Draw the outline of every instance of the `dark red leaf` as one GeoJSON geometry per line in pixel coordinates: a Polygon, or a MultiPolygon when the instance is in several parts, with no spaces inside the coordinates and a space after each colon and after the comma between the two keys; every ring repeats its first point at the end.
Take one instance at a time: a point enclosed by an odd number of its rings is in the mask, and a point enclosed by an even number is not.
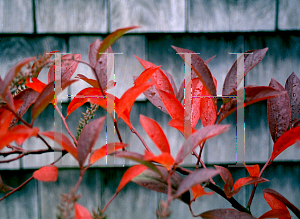
{"type": "Polygon", "coordinates": [[[286,206],[299,218],[300,218],[300,210],[295,206],[279,193],[272,189],[268,188],[266,189],[264,189],[263,192],[264,193],[268,194],[272,196],[281,202],[286,206]]]}
{"type": "Polygon", "coordinates": [[[34,172],[33,175],[34,178],[40,181],[48,182],[53,181],[53,182],[57,181],[58,173],[58,168],[56,166],[52,165],[47,165],[49,166],[44,166],[34,172]]]}
{"type": "MultiPolygon", "coordinates": [[[[131,181],[139,185],[148,189],[167,194],[168,189],[168,185],[166,181],[163,180],[161,176],[152,170],[150,169],[146,169],[145,171],[133,178],[132,179],[131,181]]],[[[182,181],[182,179],[175,171],[171,176],[171,194],[175,194],[177,189],[179,185],[182,181]]],[[[177,198],[187,204],[191,203],[190,202],[190,195],[189,191],[187,191],[177,198]]],[[[164,177],[166,180],[168,177],[168,172],[165,168],[158,166],[157,167],[164,177]]]]}
{"type": "Polygon", "coordinates": [[[206,169],[201,169],[193,171],[193,173],[191,173],[184,178],[180,184],[176,192],[175,197],[177,197],[179,196],[190,189],[193,186],[200,183],[204,182],[218,174],[218,170],[210,168],[204,168],[206,169]]]}
{"type": "MultiPolygon", "coordinates": [[[[17,95],[14,98],[14,100],[20,100],[23,102],[20,108],[17,109],[16,114],[20,117],[22,118],[25,113],[26,113],[29,108],[36,100],[39,94],[39,93],[35,91],[30,88],[27,89],[22,91],[17,95]]],[[[10,127],[11,127],[17,123],[18,121],[19,120],[15,117],[12,121],[10,125],[10,127]]]]}
{"type": "Polygon", "coordinates": [[[40,134],[45,136],[55,141],[60,144],[61,144],[62,147],[71,154],[76,160],[77,158],[77,149],[74,145],[69,139],[67,136],[62,133],[60,133],[52,131],[47,131],[40,133],[40,134]]]}
{"type": "MultiPolygon", "coordinates": [[[[77,68],[79,63],[76,61],[71,59],[81,60],[81,54],[69,54],[61,56],[61,77],[57,79],[56,80],[66,81],[70,79],[72,77],[75,72],[77,68]]],[[[55,64],[49,69],[48,76],[48,83],[49,83],[55,80],[55,64]]]]}
{"type": "Polygon", "coordinates": [[[221,177],[223,181],[224,181],[226,185],[228,185],[230,191],[232,190],[233,186],[233,179],[231,174],[228,169],[225,168],[221,166],[214,165],[214,167],[218,170],[221,177]]]}
{"type": "Polygon", "coordinates": [[[268,99],[267,104],[267,109],[269,128],[274,144],[275,143],[281,135],[287,131],[290,123],[291,115],[291,111],[289,99],[288,95],[284,88],[276,80],[272,78],[270,83],[269,86],[279,91],[282,91],[284,94],[268,99]]]}
{"type": "MultiPolygon", "coordinates": [[[[6,92],[2,93],[0,93],[0,96],[5,103],[6,101],[7,106],[14,111],[15,111],[14,100],[13,102],[13,97],[10,91],[10,88],[8,87],[6,92]]],[[[4,82],[1,78],[0,76],[0,88],[4,86],[4,82]]]]}
{"type": "MultiPolygon", "coordinates": [[[[271,87],[265,86],[252,86],[250,85],[245,87],[245,95],[244,104],[245,105],[241,104],[236,107],[237,103],[237,102],[236,98],[227,98],[230,99],[224,106],[224,109],[222,110],[220,114],[220,118],[218,122],[219,123],[224,119],[231,114],[236,111],[236,108],[239,109],[260,101],[267,99],[284,94],[286,92],[280,91],[279,91],[271,87]]],[[[236,96],[238,91],[234,91],[236,92],[229,94],[235,96],[236,96]]]]}
{"type": "MultiPolygon", "coordinates": [[[[210,95],[216,96],[216,88],[213,81],[213,77],[205,62],[196,54],[193,55],[191,55],[191,63],[187,63],[192,66],[191,67],[193,71],[192,74],[193,74],[192,78],[196,78],[196,76],[200,79],[204,86],[207,90],[210,95]]],[[[171,47],[175,50],[176,50],[177,53],[194,53],[194,52],[189,50],[173,46],[171,47]]],[[[184,54],[179,54],[183,60],[185,59],[184,54]]]]}
{"type": "Polygon", "coordinates": [[[293,121],[298,118],[300,111],[300,80],[296,75],[294,72],[286,79],[285,90],[286,90],[290,101],[291,111],[291,121],[293,121]]]}
{"type": "MultiPolygon", "coordinates": [[[[106,90],[107,85],[107,81],[110,76],[111,72],[111,67],[113,66],[109,66],[109,69],[107,69],[107,56],[109,55],[104,55],[99,58],[99,53],[98,51],[103,43],[104,42],[100,42],[98,39],[90,45],[89,50],[89,64],[95,68],[95,72],[97,75],[95,76],[99,82],[96,81],[97,85],[98,88],[100,83],[103,90],[106,90]]],[[[113,53],[112,49],[109,45],[105,51],[105,53],[113,53]]]]}
{"type": "Polygon", "coordinates": [[[271,157],[271,161],[272,161],[282,152],[289,147],[295,143],[300,140],[300,126],[297,127],[292,129],[282,134],[275,143],[273,147],[273,149],[271,157]]]}
{"type": "Polygon", "coordinates": [[[226,219],[255,219],[252,215],[242,212],[238,211],[234,209],[217,209],[213,210],[210,210],[205,212],[199,215],[204,219],[226,219]]]}
{"type": "Polygon", "coordinates": [[[208,139],[225,132],[229,130],[230,125],[212,125],[200,129],[191,135],[183,144],[178,152],[176,157],[175,160],[175,164],[180,164],[188,154],[189,154],[202,142],[207,140],[208,139]]]}
{"type": "Polygon", "coordinates": [[[126,185],[135,177],[147,169],[147,167],[143,165],[136,165],[131,167],[124,173],[124,174],[122,178],[116,191],[116,194],[118,194],[125,186],[126,185]]]}
{"type": "MultiPolygon", "coordinates": [[[[223,86],[222,96],[226,96],[236,91],[238,86],[241,82],[243,78],[243,77],[239,78],[237,82],[237,60],[236,60],[228,72],[225,78],[223,86]]],[[[259,63],[264,57],[268,49],[269,48],[263,48],[265,49],[257,50],[251,50],[244,53],[253,53],[251,54],[244,54],[244,77],[245,77],[249,71],[259,63]]],[[[224,103],[229,100],[226,97],[222,100],[225,101],[224,103]]],[[[237,59],[239,59],[243,56],[241,56],[237,59]]]]}
{"type": "Polygon", "coordinates": [[[6,97],[8,91],[11,91],[7,88],[9,88],[9,86],[15,77],[21,70],[22,67],[27,64],[31,61],[36,59],[36,57],[29,57],[31,58],[26,58],[21,61],[12,67],[7,73],[0,88],[0,92],[2,95],[2,97],[6,97]]]}
{"type": "Polygon", "coordinates": [[[274,209],[272,210],[271,210],[265,213],[258,218],[259,219],[275,218],[284,219],[290,219],[291,217],[291,216],[288,211],[289,210],[278,209],[274,209]]]}
{"type": "Polygon", "coordinates": [[[88,155],[91,151],[98,138],[101,131],[106,117],[104,116],[100,118],[90,122],[83,128],[78,140],[77,148],[78,156],[78,160],[80,167],[83,167],[85,161],[88,155]]]}
{"type": "MultiPolygon", "coordinates": [[[[54,82],[52,82],[48,84],[40,94],[37,99],[35,103],[32,108],[32,118],[33,120],[37,118],[38,116],[47,106],[54,98],[55,93],[54,88],[54,82]]],[[[61,86],[62,91],[63,90],[70,85],[76,81],[78,80],[68,80],[70,81],[63,82],[61,86]]]]}
{"type": "Polygon", "coordinates": [[[142,84],[132,87],[125,92],[120,99],[118,105],[116,112],[118,115],[119,118],[125,110],[128,109],[129,113],[137,97],[151,86],[154,84],[151,81],[150,83],[142,84]]]}
{"type": "Polygon", "coordinates": [[[129,145],[127,144],[126,144],[118,142],[113,142],[105,145],[100,148],[95,150],[90,157],[90,162],[91,164],[95,163],[95,162],[103,157],[112,153],[129,145]]]}
{"type": "Polygon", "coordinates": [[[97,61],[100,57],[102,52],[103,54],[108,48],[110,46],[118,39],[122,36],[128,31],[137,28],[139,28],[139,26],[130,26],[132,27],[121,28],[123,29],[118,29],[109,35],[103,40],[101,45],[98,49],[96,53],[97,55],[95,60],[97,61]]]}
{"type": "Polygon", "coordinates": [[[83,206],[75,202],[74,206],[75,208],[75,219],[93,219],[93,218],[88,210],[83,206]]]}
{"type": "Polygon", "coordinates": [[[140,115],[140,122],[145,131],[155,144],[162,153],[165,152],[170,154],[170,147],[167,139],[162,129],[158,123],[154,120],[142,115],[140,115]]]}

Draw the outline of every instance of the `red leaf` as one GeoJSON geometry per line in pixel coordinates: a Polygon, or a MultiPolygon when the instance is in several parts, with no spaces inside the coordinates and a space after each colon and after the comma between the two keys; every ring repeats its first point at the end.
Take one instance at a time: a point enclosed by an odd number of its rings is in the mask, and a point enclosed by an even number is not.
{"type": "Polygon", "coordinates": [[[30,128],[24,125],[17,125],[10,130],[0,134],[0,150],[6,145],[13,141],[14,141],[19,145],[23,144],[24,141],[29,138],[35,136],[36,138],[39,131],[38,127],[30,128]]]}
{"type": "Polygon", "coordinates": [[[41,181],[48,182],[53,181],[53,182],[57,181],[58,173],[58,168],[56,166],[52,165],[47,165],[49,166],[44,166],[37,170],[33,173],[33,176],[36,180],[41,181]]]}
{"type": "Polygon", "coordinates": [[[206,65],[217,56],[215,55],[210,58],[204,61],[204,62],[206,65]]]}
{"type": "MultiPolygon", "coordinates": [[[[202,92],[202,96],[206,96],[205,98],[201,98],[200,107],[200,118],[203,125],[204,126],[212,125],[216,122],[217,116],[217,107],[215,99],[211,96],[205,88],[203,88],[202,92]]],[[[215,87],[217,87],[217,82],[215,78],[213,76],[215,87]]]]}
{"type": "Polygon", "coordinates": [[[90,122],[83,128],[78,140],[77,148],[78,156],[78,160],[80,167],[83,167],[85,161],[88,155],[91,151],[98,138],[101,131],[106,117],[104,116],[100,118],[90,122]]]}
{"type": "Polygon", "coordinates": [[[293,71],[292,74],[287,78],[285,86],[285,91],[286,89],[289,98],[291,109],[291,121],[293,121],[298,118],[300,111],[300,80],[293,71]]]}
{"type": "Polygon", "coordinates": [[[288,130],[289,125],[291,117],[291,111],[289,99],[288,95],[284,88],[274,79],[272,78],[270,83],[269,86],[279,91],[282,91],[284,94],[277,96],[272,98],[267,101],[267,108],[269,127],[270,132],[274,143],[277,141],[280,136],[288,130]]]}
{"type": "MultiPolygon", "coordinates": [[[[74,60],[69,60],[72,59],[81,60],[81,54],[69,54],[61,56],[62,61],[61,62],[61,77],[57,79],[56,80],[66,81],[70,79],[72,77],[75,72],[77,68],[79,63],[78,62],[74,60]]],[[[52,65],[48,73],[48,83],[49,83],[55,80],[55,70],[55,65],[52,65]]]]}
{"type": "Polygon", "coordinates": [[[260,168],[258,164],[252,165],[247,165],[244,163],[245,166],[251,177],[259,177],[260,168]]]}
{"type": "Polygon", "coordinates": [[[218,174],[218,170],[217,170],[210,168],[204,168],[206,169],[202,169],[196,170],[191,173],[184,178],[180,184],[175,195],[175,197],[177,197],[179,196],[190,189],[192,187],[197,184],[207,181],[209,178],[213,177],[218,174]]]}
{"type": "MultiPolygon", "coordinates": [[[[222,96],[226,96],[232,94],[230,93],[236,92],[238,86],[241,82],[243,78],[243,77],[239,78],[237,82],[237,60],[236,60],[228,72],[225,78],[223,86],[222,96]]],[[[244,77],[245,77],[249,71],[259,63],[264,57],[268,49],[269,48],[263,48],[265,49],[257,50],[251,50],[244,53],[253,53],[251,54],[244,54],[244,77]]],[[[223,98],[223,102],[226,103],[228,100],[228,98],[223,98]]],[[[239,59],[243,56],[241,56],[237,59],[239,59]]]]}
{"type": "MultiPolygon", "coordinates": [[[[13,126],[12,123],[16,118],[13,113],[4,106],[5,107],[0,107],[0,135],[7,131],[9,129],[13,126]]],[[[14,105],[17,111],[16,113],[19,115],[18,113],[23,103],[23,101],[18,99],[14,99],[14,105]]]]}
{"type": "MultiPolygon", "coordinates": [[[[218,170],[220,175],[222,179],[225,183],[225,185],[228,185],[229,191],[231,191],[233,187],[233,179],[231,174],[228,169],[225,168],[221,166],[214,165],[214,167],[218,170]]],[[[224,186],[224,190],[225,192],[225,188],[224,186]]]]}
{"type": "MultiPolygon", "coordinates": [[[[168,78],[161,69],[159,69],[153,73],[150,77],[152,81],[155,85],[155,87],[159,89],[167,92],[174,96],[175,96],[173,88],[168,78]]],[[[152,63],[139,58],[136,55],[135,57],[137,58],[144,68],[144,69],[151,68],[157,68],[157,66],[156,65],[152,63]]]]}
{"type": "Polygon", "coordinates": [[[275,143],[273,147],[273,149],[271,157],[271,161],[272,161],[282,152],[289,147],[295,143],[300,140],[300,126],[297,127],[292,129],[282,134],[275,143]]]}
{"type": "Polygon", "coordinates": [[[32,81],[34,82],[29,82],[25,84],[28,88],[30,88],[39,93],[41,93],[46,86],[47,85],[36,78],[32,78],[32,81]]]}
{"type": "Polygon", "coordinates": [[[161,66],[157,66],[159,67],[151,67],[144,70],[140,75],[141,76],[138,76],[134,82],[135,85],[139,85],[145,83],[149,80],[153,73],[157,71],[161,66]]]}
{"type": "MultiPolygon", "coordinates": [[[[224,119],[231,114],[236,111],[236,108],[239,109],[260,101],[271,98],[277,96],[282,95],[284,92],[276,90],[276,89],[266,86],[254,86],[250,85],[245,87],[245,95],[244,104],[245,105],[241,104],[237,106],[237,102],[236,98],[228,98],[226,99],[231,99],[224,105],[224,109],[223,109],[220,114],[220,118],[218,122],[219,123],[224,119]]],[[[234,96],[238,95],[236,90],[235,92],[230,94],[230,95],[234,96]]]]}
{"type": "Polygon", "coordinates": [[[2,95],[2,97],[6,97],[8,91],[11,91],[7,88],[9,88],[9,86],[15,77],[21,70],[22,67],[27,64],[31,61],[36,59],[36,57],[29,57],[31,58],[26,58],[21,61],[12,67],[6,74],[1,86],[0,87],[0,92],[2,95]]]}
{"type": "Polygon", "coordinates": [[[122,178],[116,191],[116,194],[118,194],[125,186],[126,185],[135,177],[147,169],[147,167],[143,165],[136,165],[131,167],[124,173],[124,174],[122,178]]]}
{"type": "MultiPolygon", "coordinates": [[[[174,128],[175,128],[181,132],[183,136],[185,136],[184,129],[185,128],[184,124],[184,120],[177,119],[173,119],[167,124],[170,126],[174,128]]],[[[193,128],[192,129],[192,133],[196,132],[197,130],[193,128]]],[[[187,137],[189,137],[188,135],[187,137]]]]}
{"type": "MultiPolygon", "coordinates": [[[[107,85],[107,81],[110,76],[111,72],[111,68],[107,69],[107,56],[109,55],[104,55],[99,58],[96,57],[99,55],[98,51],[103,42],[100,42],[98,39],[90,45],[89,50],[89,61],[90,65],[94,67],[95,69],[96,76],[95,76],[99,81],[100,82],[96,81],[97,85],[98,88],[100,83],[102,88],[104,90],[106,90],[107,85]]],[[[113,53],[112,48],[109,46],[105,51],[105,53],[113,53]]]]}
{"type": "MultiPolygon", "coordinates": [[[[48,84],[40,94],[37,99],[35,103],[32,108],[32,118],[33,120],[37,118],[38,116],[47,106],[54,98],[55,93],[54,88],[54,82],[52,82],[48,84]]],[[[78,80],[71,80],[69,81],[63,82],[61,86],[62,86],[62,90],[63,90],[70,85],[76,81],[78,80]]]]}
{"type": "Polygon", "coordinates": [[[145,131],[155,144],[161,152],[165,152],[170,154],[170,147],[167,139],[162,129],[158,123],[154,120],[142,115],[140,115],[140,122],[145,131]]]}
{"type": "Polygon", "coordinates": [[[75,219],[93,219],[93,218],[88,210],[83,206],[75,202],[74,206],[75,208],[75,219]]]}
{"type": "Polygon", "coordinates": [[[167,92],[161,90],[157,90],[162,101],[164,105],[172,119],[177,119],[175,118],[183,119],[184,113],[184,109],[178,100],[172,95],[167,92]]]}
{"type": "MultiPolygon", "coordinates": [[[[16,106],[16,102],[15,105],[17,109],[16,114],[20,117],[22,118],[25,113],[26,113],[29,108],[36,100],[39,94],[39,93],[30,88],[27,89],[22,91],[17,95],[14,98],[15,102],[16,100],[20,100],[22,101],[22,105],[19,107],[16,106]]],[[[17,123],[18,121],[19,120],[15,117],[12,121],[10,125],[10,127],[11,127],[17,123]]]]}
{"type": "Polygon", "coordinates": [[[158,163],[164,166],[167,170],[171,170],[172,167],[174,163],[174,158],[169,154],[171,153],[165,153],[165,152],[157,156],[156,156],[150,152],[146,151],[145,152],[144,159],[148,161],[150,161],[158,163]]]}
{"type": "Polygon", "coordinates": [[[226,219],[224,218],[233,219],[255,219],[252,215],[242,212],[238,211],[234,209],[214,209],[216,210],[211,210],[201,213],[200,216],[204,219],[213,219],[211,218],[218,219],[226,219]]]}
{"type": "Polygon", "coordinates": [[[258,218],[259,219],[275,218],[284,219],[290,219],[291,217],[288,211],[289,210],[278,209],[275,209],[271,210],[265,213],[258,218]]]}
{"type": "Polygon", "coordinates": [[[192,152],[192,150],[196,148],[201,142],[206,141],[206,140],[229,130],[230,125],[211,125],[213,126],[208,126],[200,129],[196,132],[191,135],[183,144],[178,152],[176,157],[175,160],[175,164],[180,164],[188,154],[192,152]]]}
{"type": "Polygon", "coordinates": [[[154,84],[151,82],[149,83],[143,84],[132,87],[125,92],[120,99],[118,105],[116,112],[118,115],[119,118],[123,112],[127,109],[128,109],[129,113],[137,97],[151,86],[154,84]]]}
{"type": "MultiPolygon", "coordinates": [[[[286,214],[282,216],[277,214],[276,213],[277,217],[275,218],[283,219],[287,219],[291,218],[291,215],[290,215],[288,210],[286,206],[280,201],[274,197],[270,194],[266,193],[263,193],[263,195],[266,201],[272,209],[273,211],[276,210],[280,210],[284,212],[286,214]]],[[[264,213],[263,217],[265,215],[264,213]]]]}
{"type": "MultiPolygon", "coordinates": [[[[168,183],[163,179],[167,179],[169,174],[167,170],[164,167],[158,166],[157,167],[163,176],[163,177],[159,174],[150,169],[147,169],[135,177],[131,179],[131,181],[141,186],[154,191],[167,194],[168,190],[168,183]]],[[[175,171],[171,176],[170,180],[171,184],[171,194],[175,194],[177,189],[179,185],[182,181],[182,179],[175,171]]],[[[177,198],[187,204],[191,203],[190,202],[190,195],[189,191],[187,191],[177,198]]]]}
{"type": "Polygon", "coordinates": [[[40,73],[44,66],[42,65],[46,62],[44,61],[48,61],[52,56],[54,54],[57,52],[59,52],[59,50],[57,50],[53,51],[49,52],[51,53],[45,52],[43,57],[41,59],[41,56],[39,57],[40,59],[36,60],[33,64],[31,68],[31,71],[36,75],[36,79],[38,77],[40,73]]]}
{"type": "Polygon", "coordinates": [[[86,76],[80,74],[76,74],[78,75],[74,78],[78,78],[81,79],[89,84],[93,87],[95,88],[99,88],[98,82],[96,80],[87,78],[86,76]]]}
{"type": "Polygon", "coordinates": [[[171,85],[174,92],[174,96],[177,97],[178,93],[177,89],[176,84],[173,77],[170,73],[165,70],[162,69],[162,72],[165,74],[169,81],[171,85]]]}
{"type": "Polygon", "coordinates": [[[60,144],[61,144],[62,147],[71,154],[72,154],[75,159],[77,159],[77,149],[74,145],[69,139],[67,136],[62,133],[60,133],[52,131],[47,131],[40,133],[40,134],[45,136],[55,141],[60,144]]]}
{"type": "Polygon", "coordinates": [[[197,198],[202,196],[205,195],[211,195],[215,192],[205,192],[205,191],[201,185],[199,184],[192,186],[191,189],[193,196],[193,200],[197,199],[197,198]]]}
{"type": "Polygon", "coordinates": [[[101,45],[97,51],[96,53],[97,55],[95,60],[97,61],[100,58],[101,54],[99,53],[104,53],[108,48],[110,46],[118,39],[122,36],[128,31],[137,28],[139,28],[139,26],[130,26],[132,27],[121,28],[123,29],[118,29],[109,35],[103,40],[101,45]]]}
{"type": "MultiPolygon", "coordinates": [[[[190,65],[191,65],[193,72],[193,77],[191,78],[196,78],[196,76],[200,79],[204,86],[207,90],[210,95],[216,96],[216,88],[213,81],[213,77],[205,62],[196,54],[192,55],[191,56],[191,63],[187,63],[190,65]]],[[[175,50],[176,50],[177,53],[194,53],[194,52],[189,50],[173,46],[171,47],[175,50]]],[[[185,54],[178,54],[180,55],[183,60],[184,58],[185,54]]]]}
{"type": "Polygon", "coordinates": [[[103,157],[112,153],[129,145],[127,144],[126,144],[118,142],[113,142],[102,146],[101,148],[95,150],[90,157],[90,162],[91,164],[95,163],[95,162],[103,157]]]}
{"type": "Polygon", "coordinates": [[[265,189],[264,188],[263,193],[265,193],[270,194],[272,196],[283,203],[286,206],[299,218],[300,218],[300,210],[296,207],[284,197],[280,194],[274,190],[273,190],[269,188],[265,189]]]}
{"type": "Polygon", "coordinates": [[[233,190],[234,191],[240,188],[241,187],[253,184],[261,183],[270,181],[261,177],[243,177],[245,178],[241,178],[236,181],[234,185],[233,190]]]}

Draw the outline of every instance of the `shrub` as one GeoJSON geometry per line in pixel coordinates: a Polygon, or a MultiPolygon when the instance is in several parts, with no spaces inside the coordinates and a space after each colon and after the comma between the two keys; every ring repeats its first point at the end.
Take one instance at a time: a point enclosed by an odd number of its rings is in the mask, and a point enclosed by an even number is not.
{"type": "MultiPolygon", "coordinates": [[[[176,198],[187,204],[193,216],[199,216],[203,218],[254,218],[251,214],[250,209],[257,185],[269,180],[261,177],[264,171],[280,153],[299,140],[300,130],[298,116],[300,109],[300,103],[298,97],[300,90],[300,81],[293,72],[286,81],[285,88],[272,78],[269,86],[255,86],[251,85],[237,89],[246,74],[264,58],[268,48],[248,51],[235,61],[227,74],[223,86],[222,98],[223,104],[218,110],[216,95],[217,82],[206,65],[215,57],[204,61],[192,51],[173,46],[174,50],[185,60],[192,70],[191,78],[186,77],[177,91],[172,75],[154,64],[136,57],[145,69],[139,76],[134,78],[134,85],[125,92],[120,99],[106,92],[115,86],[114,81],[109,81],[109,72],[105,52],[112,52],[110,45],[135,26],[116,30],[101,42],[97,40],[89,46],[89,62],[81,60],[80,54],[70,54],[61,56],[61,69],[56,69],[55,60],[50,58],[56,51],[44,54],[37,59],[33,57],[24,59],[9,70],[4,79],[0,81],[1,106],[0,111],[0,149],[9,148],[4,152],[0,152],[0,155],[5,157],[12,154],[19,154],[14,158],[1,161],[1,163],[11,162],[29,154],[37,154],[63,152],[59,158],[35,171],[32,176],[17,188],[10,187],[0,180],[0,190],[5,193],[1,200],[21,189],[25,184],[34,179],[41,181],[56,181],[58,176],[58,168],[54,165],[69,152],[78,162],[80,173],[77,184],[71,189],[69,194],[61,194],[58,218],[98,218],[105,218],[104,213],[110,203],[130,181],[151,190],[167,194],[167,200],[161,202],[156,212],[159,218],[167,218],[170,214],[169,205],[176,198]],[[207,139],[220,135],[229,129],[229,125],[221,125],[220,122],[238,109],[266,99],[270,132],[274,143],[272,154],[261,170],[258,164],[252,165],[244,165],[250,175],[239,179],[234,183],[230,171],[224,167],[215,165],[214,168],[207,168],[201,158],[202,152],[207,139]],[[85,172],[98,160],[107,155],[129,159],[139,163],[130,167],[124,174],[114,195],[103,209],[93,210],[93,215],[83,206],[77,203],[80,196],[77,192],[85,172]],[[148,100],[163,112],[171,116],[168,125],[180,131],[185,139],[175,158],[171,155],[169,143],[160,125],[154,120],[142,114],[138,117],[143,128],[159,150],[160,154],[154,154],[131,123],[130,112],[135,100],[143,92],[148,100]],[[68,132],[69,136],[51,130],[42,132],[34,124],[36,117],[51,103],[60,116],[68,132]],[[64,89],[78,80],[83,80],[92,86],[80,91],[69,104],[66,117],[61,112],[57,105],[57,97],[55,97],[55,85],[64,89]],[[107,117],[91,120],[99,106],[107,110],[107,115],[113,119],[119,142],[111,142],[97,149],[93,149],[107,117]],[[199,215],[194,215],[191,204],[199,197],[212,194],[214,192],[232,204],[233,209],[217,209],[204,212],[199,215]],[[144,154],[126,150],[127,144],[123,142],[118,127],[118,122],[122,118],[133,134],[137,135],[145,148],[144,154]],[[87,101],[90,105],[80,122],[75,136],[69,129],[66,118],[87,101]],[[247,207],[241,205],[234,197],[242,186],[254,185],[247,207]],[[48,149],[26,150],[19,146],[30,137],[36,137],[43,141],[48,149]],[[76,80],[71,79],[79,63],[89,65],[96,79],[87,78],[83,75],[78,75],[76,80]],[[194,171],[179,166],[190,153],[197,158],[194,171]],[[47,85],[37,78],[44,67],[49,67],[47,85]],[[223,189],[214,183],[213,176],[220,175],[225,184],[223,189]],[[49,138],[62,145],[61,149],[51,147],[44,137],[49,138]],[[31,108],[31,121],[25,121],[22,117],[31,108]],[[203,127],[197,130],[195,128],[200,119],[203,127]],[[238,72],[241,62],[244,66],[244,71],[238,72]],[[54,77],[57,72],[61,75],[61,80],[54,77]],[[205,188],[214,191],[208,193],[205,188]],[[21,70],[26,67],[25,73],[21,70]]],[[[258,218],[290,218],[288,207],[296,216],[300,217],[300,210],[277,192],[269,188],[263,191],[264,198],[272,209],[258,218]]]]}

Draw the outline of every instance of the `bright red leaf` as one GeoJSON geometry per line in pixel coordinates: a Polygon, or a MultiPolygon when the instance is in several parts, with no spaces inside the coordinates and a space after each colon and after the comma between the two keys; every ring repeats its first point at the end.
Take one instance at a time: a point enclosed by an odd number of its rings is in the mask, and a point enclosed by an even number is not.
{"type": "Polygon", "coordinates": [[[245,167],[252,178],[253,177],[257,177],[259,176],[260,168],[258,164],[252,165],[246,165],[244,162],[245,167]]]}
{"type": "Polygon", "coordinates": [[[170,154],[170,147],[167,139],[162,129],[158,123],[154,120],[142,115],[140,115],[140,122],[145,131],[155,144],[162,153],[165,152],[170,154]]]}
{"type": "Polygon", "coordinates": [[[139,85],[145,83],[149,80],[153,73],[157,71],[161,66],[156,66],[158,67],[151,67],[144,70],[140,75],[141,76],[138,76],[134,82],[135,85],[139,85]]]}
{"type": "Polygon", "coordinates": [[[260,216],[258,219],[277,218],[280,219],[290,219],[291,217],[288,210],[278,209],[273,209],[269,211],[260,216]]]}
{"type": "Polygon", "coordinates": [[[172,167],[174,163],[174,158],[168,153],[163,152],[163,153],[157,156],[151,153],[152,152],[145,151],[144,159],[148,161],[150,161],[158,163],[164,166],[167,170],[171,170],[172,167]]]}
{"type": "Polygon", "coordinates": [[[30,88],[39,93],[41,93],[46,86],[46,84],[40,81],[40,80],[36,78],[32,78],[32,82],[27,82],[25,85],[29,88],[30,88]]]}
{"type": "Polygon", "coordinates": [[[40,133],[40,134],[45,136],[53,140],[58,143],[76,159],[77,159],[77,149],[74,145],[69,139],[67,136],[62,133],[60,133],[52,131],[47,131],[40,133]]]}
{"type": "Polygon", "coordinates": [[[93,219],[93,218],[88,210],[83,206],[75,202],[74,206],[75,208],[75,219],[93,219]]]}
{"type": "Polygon", "coordinates": [[[202,196],[205,195],[211,195],[215,192],[206,192],[203,187],[199,184],[192,186],[191,189],[193,196],[193,200],[197,199],[197,198],[202,196]]]}
{"type": "Polygon", "coordinates": [[[90,158],[90,162],[91,164],[95,163],[95,162],[103,157],[112,153],[129,145],[127,144],[126,144],[118,142],[113,142],[102,146],[101,148],[97,149],[91,154],[90,158]]]}
{"type": "Polygon", "coordinates": [[[44,166],[37,170],[33,173],[33,176],[36,180],[41,181],[48,182],[53,181],[53,182],[57,181],[58,173],[58,168],[56,166],[52,165],[47,165],[49,166],[44,166]]]}
{"type": "Polygon", "coordinates": [[[79,74],[77,74],[75,78],[78,78],[86,82],[91,85],[91,86],[95,88],[99,88],[98,82],[96,80],[87,78],[86,76],[79,74]]]}
{"type": "Polygon", "coordinates": [[[236,181],[233,188],[233,192],[238,189],[244,186],[250,185],[252,184],[254,184],[266,182],[270,181],[261,177],[243,177],[245,178],[241,178],[236,181]]]}

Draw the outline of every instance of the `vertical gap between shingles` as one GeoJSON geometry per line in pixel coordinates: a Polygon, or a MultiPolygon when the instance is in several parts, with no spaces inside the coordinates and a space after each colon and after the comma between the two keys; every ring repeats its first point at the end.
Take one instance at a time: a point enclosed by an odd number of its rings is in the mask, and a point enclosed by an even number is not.
{"type": "Polygon", "coordinates": [[[36,9],[35,0],[32,0],[32,6],[33,20],[33,34],[37,34],[36,19],[36,9]]]}

